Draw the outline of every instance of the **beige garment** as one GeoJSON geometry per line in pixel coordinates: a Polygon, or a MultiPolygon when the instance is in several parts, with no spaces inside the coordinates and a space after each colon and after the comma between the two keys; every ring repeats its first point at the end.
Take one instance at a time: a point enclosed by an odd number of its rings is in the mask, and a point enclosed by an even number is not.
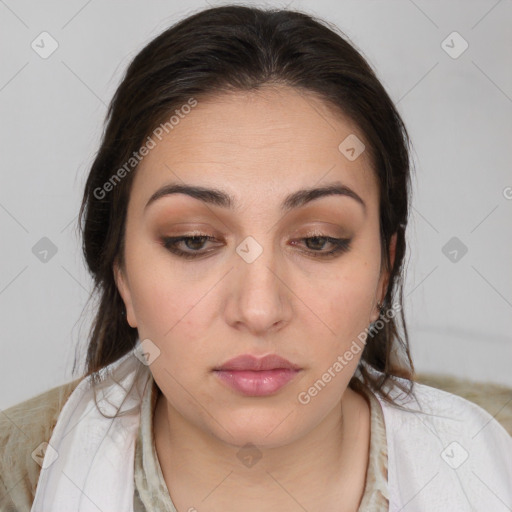
{"type": "Polygon", "coordinates": [[[41,468],[37,461],[42,459],[41,454],[50,438],[57,421],[58,416],[68,397],[82,379],[78,379],[60,386],[56,387],[0,412],[0,512],[30,512],[41,468]]]}
{"type": "MultiPolygon", "coordinates": [[[[135,451],[135,481],[134,512],[149,512],[158,510],[164,512],[177,512],[170,495],[163,476],[156,451],[153,433],[153,417],[156,403],[160,390],[151,377],[148,382],[151,387],[151,393],[146,393],[142,404],[141,421],[135,451]]],[[[387,446],[385,426],[382,408],[374,395],[369,391],[364,394],[369,402],[371,414],[371,428],[369,460],[363,497],[358,512],[387,512],[389,508],[387,481],[387,446]]]]}
{"type": "MultiPolygon", "coordinates": [[[[61,410],[70,394],[76,387],[81,379],[61,385],[0,412],[0,512],[30,512],[41,468],[37,461],[42,459],[42,453],[51,436],[61,410]]],[[[134,466],[135,491],[134,496],[134,512],[176,512],[164,480],[155,449],[152,424],[158,389],[151,376],[147,384],[151,386],[151,392],[146,394],[142,403],[141,420],[136,447],[134,466]]],[[[371,416],[371,430],[370,453],[365,490],[359,512],[379,512],[388,510],[387,476],[387,449],[385,429],[381,407],[376,398],[369,393],[371,416]]]]}

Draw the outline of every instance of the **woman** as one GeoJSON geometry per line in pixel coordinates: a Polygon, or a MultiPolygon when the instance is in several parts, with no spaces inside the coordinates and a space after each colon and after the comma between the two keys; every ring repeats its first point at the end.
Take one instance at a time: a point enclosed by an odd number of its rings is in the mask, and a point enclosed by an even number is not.
{"type": "Polygon", "coordinates": [[[415,382],[403,310],[402,289],[406,226],[410,201],[408,135],[394,105],[366,61],[337,30],[303,13],[225,5],[196,13],[161,34],[136,56],[111,102],[104,138],[88,177],[80,214],[85,258],[99,292],[100,303],[90,337],[84,377],[7,410],[2,425],[3,510],[261,511],[508,510],[512,505],[512,438],[486,411],[459,397],[415,382]]]}

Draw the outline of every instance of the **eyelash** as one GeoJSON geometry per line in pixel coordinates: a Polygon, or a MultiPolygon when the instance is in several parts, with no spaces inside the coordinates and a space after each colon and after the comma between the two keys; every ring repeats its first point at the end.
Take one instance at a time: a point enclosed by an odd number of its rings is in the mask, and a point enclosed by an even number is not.
{"type": "MultiPolygon", "coordinates": [[[[211,251],[202,251],[204,252],[195,251],[191,253],[176,248],[177,244],[183,241],[198,239],[204,239],[204,242],[209,241],[214,241],[215,237],[203,234],[196,234],[192,235],[185,235],[177,237],[163,237],[161,240],[164,247],[172,253],[184,259],[193,259],[198,258],[206,254],[211,251]]],[[[300,241],[319,239],[324,239],[329,243],[334,244],[334,249],[326,252],[314,251],[311,250],[307,251],[311,256],[318,258],[327,258],[332,257],[338,254],[342,254],[346,252],[350,249],[351,239],[345,239],[335,238],[319,234],[313,234],[310,236],[299,239],[300,241]]]]}

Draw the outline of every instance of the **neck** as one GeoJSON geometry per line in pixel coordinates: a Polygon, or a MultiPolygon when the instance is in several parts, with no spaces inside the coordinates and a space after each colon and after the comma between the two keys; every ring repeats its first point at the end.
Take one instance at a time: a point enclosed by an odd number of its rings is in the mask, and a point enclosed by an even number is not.
{"type": "Polygon", "coordinates": [[[161,394],[156,404],[154,422],[155,444],[163,475],[177,510],[228,509],[241,507],[245,510],[302,510],[315,511],[336,503],[336,510],[356,510],[363,494],[368,461],[370,420],[369,406],[363,397],[347,387],[338,406],[334,407],[313,430],[286,445],[271,448],[243,447],[228,444],[188,421],[161,394]]]}

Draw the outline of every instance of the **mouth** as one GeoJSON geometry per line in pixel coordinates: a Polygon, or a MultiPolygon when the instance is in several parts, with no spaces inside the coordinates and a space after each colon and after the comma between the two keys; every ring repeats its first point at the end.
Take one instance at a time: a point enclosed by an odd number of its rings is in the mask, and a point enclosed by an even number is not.
{"type": "Polygon", "coordinates": [[[282,369],[274,369],[272,370],[253,371],[237,370],[214,370],[215,374],[221,379],[221,381],[237,392],[249,396],[265,396],[273,394],[280,390],[298,374],[300,370],[282,369]]]}
{"type": "Polygon", "coordinates": [[[227,361],[218,367],[214,368],[215,371],[261,371],[281,369],[300,370],[300,366],[292,363],[286,359],[276,354],[270,354],[262,357],[258,357],[250,354],[243,354],[227,361]]]}
{"type": "Polygon", "coordinates": [[[302,370],[299,366],[275,354],[268,355],[260,358],[247,354],[230,360],[213,370],[214,372],[222,382],[233,390],[247,396],[267,396],[276,393],[295,377],[302,370]]]}

